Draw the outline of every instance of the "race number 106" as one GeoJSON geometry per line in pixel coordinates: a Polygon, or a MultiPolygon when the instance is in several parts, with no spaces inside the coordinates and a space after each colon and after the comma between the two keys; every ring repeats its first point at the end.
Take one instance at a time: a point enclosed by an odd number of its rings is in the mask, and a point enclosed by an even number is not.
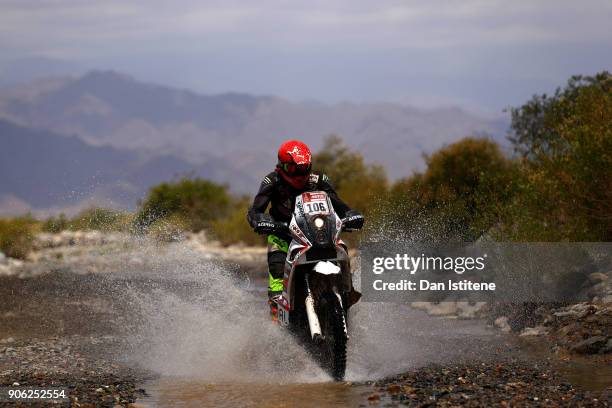
{"type": "Polygon", "coordinates": [[[327,210],[326,205],[324,201],[318,201],[320,202],[315,202],[307,203],[304,205],[306,212],[310,214],[315,213],[323,213],[327,212],[327,210]]]}

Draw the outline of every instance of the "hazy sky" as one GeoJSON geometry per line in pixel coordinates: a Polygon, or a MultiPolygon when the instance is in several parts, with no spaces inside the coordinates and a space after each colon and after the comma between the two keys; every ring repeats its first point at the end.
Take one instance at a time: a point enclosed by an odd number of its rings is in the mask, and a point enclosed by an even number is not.
{"type": "Polygon", "coordinates": [[[232,91],[278,95],[295,100],[312,99],[328,102],[349,101],[399,101],[421,106],[458,104],[470,109],[495,113],[507,106],[524,102],[532,93],[550,91],[576,73],[591,74],[612,67],[612,0],[579,0],[520,1],[516,0],[407,1],[363,0],[339,1],[330,0],[184,1],[144,0],[140,1],[0,0],[0,67],[4,67],[5,76],[12,71],[30,68],[44,72],[46,65],[58,60],[54,67],[110,68],[126,72],[140,79],[174,85],[209,93],[232,91]],[[23,58],[46,56],[53,61],[30,60],[35,67],[23,67],[23,58]]]}

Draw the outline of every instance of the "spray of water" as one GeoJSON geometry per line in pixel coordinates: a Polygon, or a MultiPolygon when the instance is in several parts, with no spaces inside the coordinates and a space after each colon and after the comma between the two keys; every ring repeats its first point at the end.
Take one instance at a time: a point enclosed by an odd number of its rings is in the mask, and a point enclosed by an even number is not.
{"type": "Polygon", "coordinates": [[[177,245],[171,253],[157,254],[154,263],[148,263],[147,279],[159,282],[146,288],[132,284],[127,292],[129,300],[138,317],[130,335],[129,356],[140,365],[164,376],[177,376],[195,378],[212,382],[235,381],[313,382],[326,380],[327,376],[295,341],[269,319],[265,293],[249,282],[235,276],[231,268],[202,257],[201,253],[177,245]]]}
{"type": "MultiPolygon", "coordinates": [[[[201,253],[179,243],[166,250],[150,249],[139,255],[148,260],[140,269],[131,267],[129,272],[136,275],[127,288],[122,291],[124,298],[137,317],[129,335],[128,357],[140,365],[161,375],[195,378],[209,382],[277,382],[296,383],[330,381],[329,377],[292,337],[269,319],[264,288],[236,276],[232,268],[212,260],[201,253]]],[[[469,341],[490,336],[480,323],[434,319],[403,305],[376,303],[360,303],[351,308],[347,379],[356,381],[375,379],[401,372],[410,368],[463,355],[470,350],[469,341]]]]}

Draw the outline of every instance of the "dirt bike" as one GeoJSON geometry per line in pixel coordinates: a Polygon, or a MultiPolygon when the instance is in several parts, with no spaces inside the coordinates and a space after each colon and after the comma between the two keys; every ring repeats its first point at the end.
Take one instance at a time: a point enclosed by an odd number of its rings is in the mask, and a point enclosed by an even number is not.
{"type": "Polygon", "coordinates": [[[292,237],[288,250],[284,271],[282,295],[276,298],[278,309],[278,321],[282,327],[287,328],[301,339],[308,349],[335,380],[341,381],[344,377],[346,368],[347,342],[349,338],[347,322],[349,308],[362,297],[353,287],[347,245],[339,238],[341,231],[351,231],[362,227],[363,219],[360,215],[357,220],[349,218],[343,220],[336,213],[326,192],[319,191],[304,193],[297,197],[290,225],[283,224],[292,237]]]}

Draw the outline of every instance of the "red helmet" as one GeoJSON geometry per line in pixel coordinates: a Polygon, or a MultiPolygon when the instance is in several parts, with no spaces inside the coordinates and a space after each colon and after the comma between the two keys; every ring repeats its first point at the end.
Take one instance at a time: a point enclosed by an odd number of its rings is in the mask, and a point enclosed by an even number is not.
{"type": "Polygon", "coordinates": [[[297,140],[290,140],[283,143],[278,150],[278,163],[277,167],[283,179],[295,188],[301,189],[306,185],[311,171],[311,154],[310,150],[306,144],[297,140]]]}

